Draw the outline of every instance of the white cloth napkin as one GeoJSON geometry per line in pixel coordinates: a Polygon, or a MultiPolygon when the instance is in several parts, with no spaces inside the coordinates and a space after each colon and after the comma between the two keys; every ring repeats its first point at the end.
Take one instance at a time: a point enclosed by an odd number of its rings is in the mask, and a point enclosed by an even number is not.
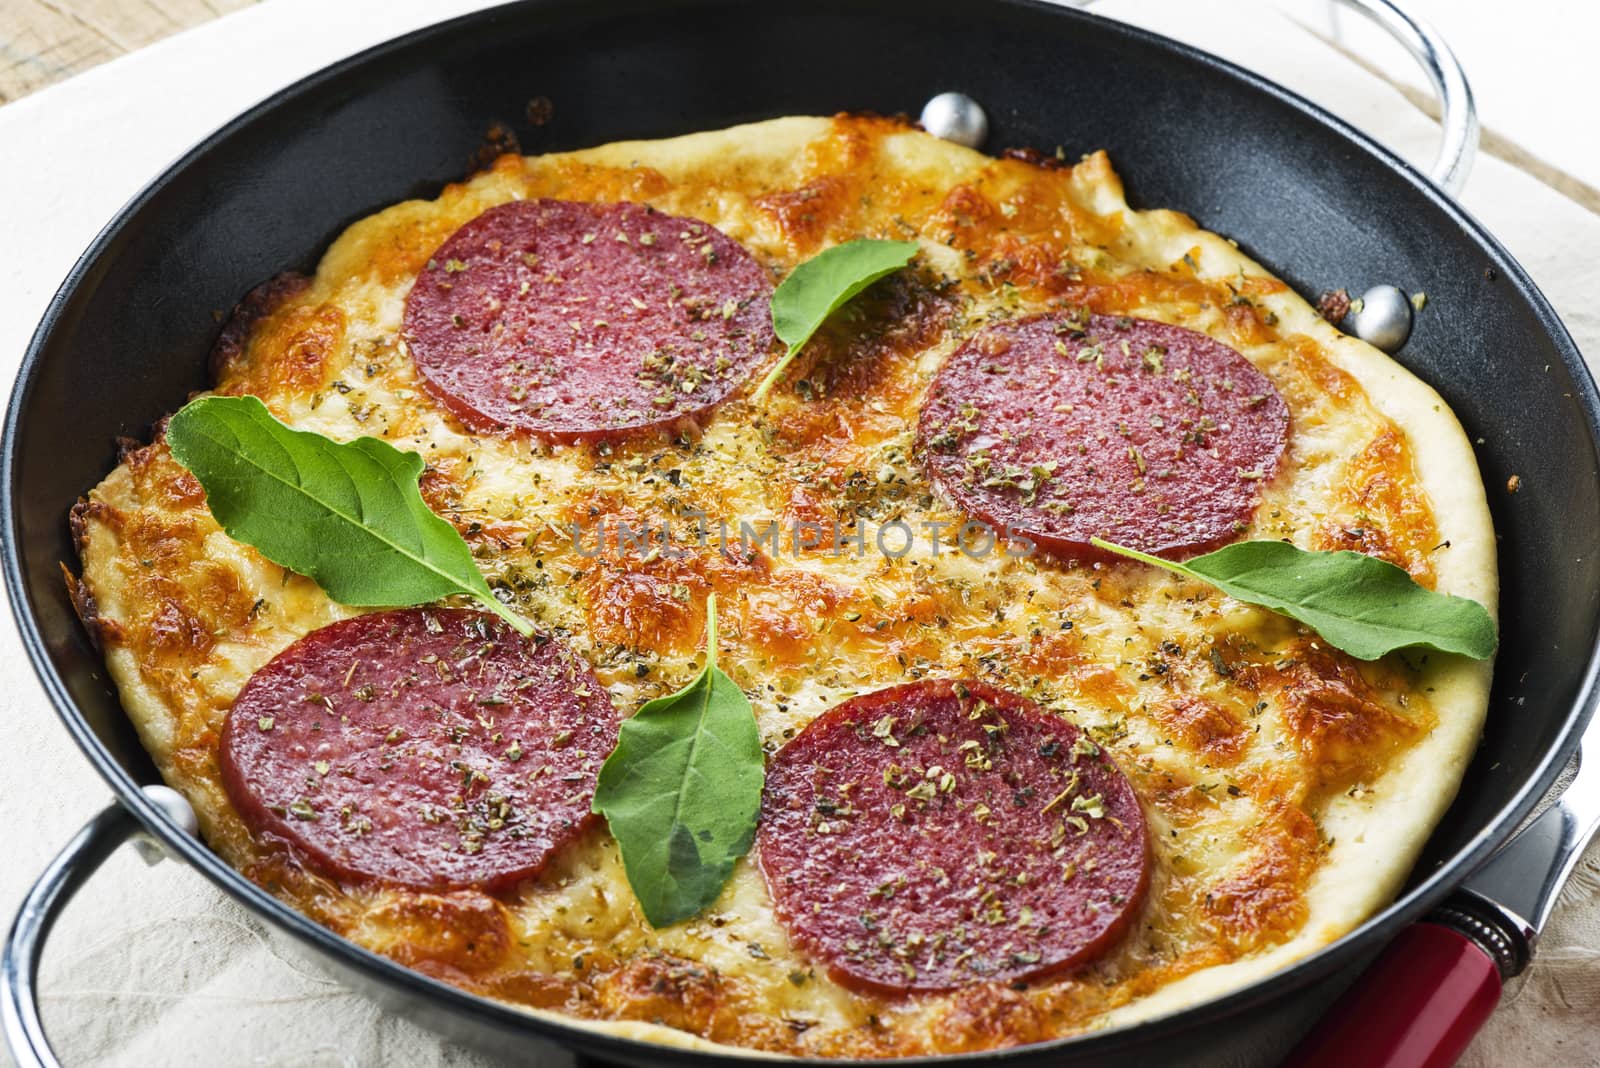
{"type": "MultiPolygon", "coordinates": [[[[41,977],[46,1024],[66,1065],[149,1066],[202,1064],[488,1066],[491,1062],[447,1042],[273,950],[254,919],[196,874],[174,863],[148,868],[124,849],[88,884],[52,936],[41,977]]],[[[0,110],[0,382],[10,383],[27,338],[62,276],[101,225],[150,177],[215,126],[294,79],[359,48],[486,3],[480,0],[272,0],[139,51],[0,110]]],[[[1433,153],[1438,128],[1396,92],[1263,2],[1125,0],[1096,7],[1224,55],[1295,88],[1424,165],[1433,153]]],[[[70,742],[28,669],[10,615],[0,615],[0,826],[8,829],[0,859],[0,921],[10,917],[32,879],[78,826],[107,801],[109,792],[70,742]]],[[[1550,927],[1534,971],[1507,1000],[1463,1062],[1474,1068],[1545,1061],[1600,1066],[1595,1020],[1600,1020],[1600,861],[1592,853],[1550,927]]],[[[1481,156],[1464,201],[1530,269],[1587,352],[1599,355],[1600,219],[1501,161],[1481,156]]],[[[530,1060],[538,1068],[569,1068],[565,1054],[530,1060]]]]}

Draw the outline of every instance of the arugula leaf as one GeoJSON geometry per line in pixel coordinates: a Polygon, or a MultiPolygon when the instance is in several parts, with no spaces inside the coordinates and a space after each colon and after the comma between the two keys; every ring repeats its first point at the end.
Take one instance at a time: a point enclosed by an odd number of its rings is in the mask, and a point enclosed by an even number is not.
{"type": "Polygon", "coordinates": [[[425,463],[417,453],[400,451],[378,439],[363,437],[343,445],[317,433],[294,430],[275,419],[258,398],[210,396],[193,400],[170,419],[165,437],[174,457],[202,483],[211,513],[231,538],[253,546],[273,562],[314,579],[334,600],[357,607],[403,607],[429,603],[454,594],[467,594],[527,637],[534,627],[495,599],[456,528],[429,510],[417,486],[425,463]]]}
{"type": "Polygon", "coordinates": [[[1179,564],[1093,537],[1093,546],[1213,585],[1238,600],[1272,609],[1308,625],[1330,644],[1362,660],[1374,660],[1397,649],[1421,645],[1483,661],[1494,654],[1497,642],[1496,625],[1485,607],[1470,599],[1437,593],[1417,584],[1405,570],[1389,562],[1352,551],[1310,552],[1285,542],[1265,540],[1236,543],[1179,564]]]}
{"type": "Polygon", "coordinates": [[[736,861],[748,851],[754,836],[764,779],[764,758],[752,706],[738,686],[718,668],[715,595],[707,600],[707,655],[703,670],[678,693],[650,701],[621,726],[619,742],[600,770],[592,810],[605,816],[620,847],[628,880],[650,924],[660,929],[693,917],[716,900],[736,861]]]}
{"type": "Polygon", "coordinates": [[[920,248],[916,242],[869,239],[857,239],[828,249],[797,266],[775,290],[770,302],[775,334],[788,346],[786,354],[762,381],[752,396],[752,403],[760,404],[780,379],[804,345],[831,314],[876,281],[904,267],[920,248]]]}

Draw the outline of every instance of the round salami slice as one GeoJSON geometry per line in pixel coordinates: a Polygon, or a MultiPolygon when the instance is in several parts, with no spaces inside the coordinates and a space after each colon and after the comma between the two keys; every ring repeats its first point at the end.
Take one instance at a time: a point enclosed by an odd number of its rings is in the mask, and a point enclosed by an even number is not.
{"type": "Polygon", "coordinates": [[[979,683],[942,680],[909,684],[853,698],[821,715],[775,756],[767,773],[758,858],[780,920],[800,947],[823,962],[838,981],[861,990],[889,995],[946,990],[973,983],[1038,979],[1089,962],[1119,939],[1141,905],[1149,871],[1145,821],[1133,789],[1108,756],[1073,725],[1020,696],[979,683]]]}
{"type": "Polygon", "coordinates": [[[336,878],[434,890],[464,887],[499,888],[539,873],[554,854],[588,827],[598,767],[618,739],[618,715],[590,667],[554,639],[525,639],[491,615],[464,610],[414,609],[361,615],[314,631],[278,655],[248,679],[227,716],[218,757],[225,789],[248,826],[284,841],[313,866],[336,878]]]}
{"type": "Polygon", "coordinates": [[[407,296],[403,336],[430,391],[465,421],[528,433],[552,441],[601,440],[694,417],[718,403],[768,357],[774,340],[768,311],[772,285],[766,270],[735,242],[705,222],[664,214],[636,204],[530,200],[494,206],[457,230],[436,252],[407,296]]]}
{"type": "Polygon", "coordinates": [[[964,343],[936,375],[920,417],[917,445],[924,469],[941,494],[957,507],[1001,532],[1019,533],[1053,555],[1068,559],[1098,556],[1089,543],[1093,535],[1153,554],[1173,556],[1211,548],[1238,537],[1253,515],[1262,483],[1274,476],[1289,432],[1287,406],[1269,379],[1240,354],[1202,334],[1177,326],[1127,317],[1046,315],[991,326],[964,343]]]}

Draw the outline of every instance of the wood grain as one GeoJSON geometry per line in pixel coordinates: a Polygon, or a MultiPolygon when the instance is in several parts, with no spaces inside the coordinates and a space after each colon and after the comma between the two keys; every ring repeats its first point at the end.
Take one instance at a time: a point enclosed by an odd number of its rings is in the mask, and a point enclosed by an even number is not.
{"type": "Polygon", "coordinates": [[[0,0],[0,104],[20,98],[45,86],[190,27],[254,3],[259,0],[0,0]]]}

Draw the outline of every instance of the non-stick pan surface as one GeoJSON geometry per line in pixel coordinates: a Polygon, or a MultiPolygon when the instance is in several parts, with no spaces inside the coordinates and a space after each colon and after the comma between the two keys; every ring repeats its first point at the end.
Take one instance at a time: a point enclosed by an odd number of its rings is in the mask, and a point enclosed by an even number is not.
{"type": "Polygon", "coordinates": [[[1455,804],[1431,840],[1401,901],[1352,936],[1251,989],[1141,1027],[977,1057],[982,1061],[1081,1064],[1133,1057],[1169,1064],[1268,1064],[1387,937],[1434,903],[1505,837],[1557,775],[1592,707],[1600,572],[1599,405],[1578,353],[1546,301],[1494,240],[1404,163],[1308,103],[1221,61],[1125,25],[1027,0],[817,0],[749,5],[722,0],[530,0],[431,28],[350,59],[294,86],[225,127],[160,177],[105,229],[62,287],[29,349],[8,414],[0,470],[6,578],[27,648],[65,724],[126,805],[190,864],[363,988],[465,1041],[527,1054],[544,1039],[620,1063],[685,1062],[662,1048],[611,1039],[474,998],[347,944],[266,895],[157,813],[136,786],[158,781],[66,599],[58,563],[73,560],[65,512],[114,462],[118,435],[147,436],[151,423],[205,384],[205,358],[222,312],[256,283],[286,268],[308,269],[341,228],[376,209],[461,177],[492,122],[510,125],[528,153],[682,133],[786,114],[861,110],[914,113],[932,93],[959,88],[986,105],[993,129],[987,148],[1108,149],[1136,206],[1176,207],[1238,243],[1304,294],[1390,282],[1430,299],[1399,359],[1444,394],[1476,442],[1501,544],[1502,642],[1485,738],[1455,804]],[[534,126],[527,105],[537,96],[554,103],[552,121],[534,126]]]}

